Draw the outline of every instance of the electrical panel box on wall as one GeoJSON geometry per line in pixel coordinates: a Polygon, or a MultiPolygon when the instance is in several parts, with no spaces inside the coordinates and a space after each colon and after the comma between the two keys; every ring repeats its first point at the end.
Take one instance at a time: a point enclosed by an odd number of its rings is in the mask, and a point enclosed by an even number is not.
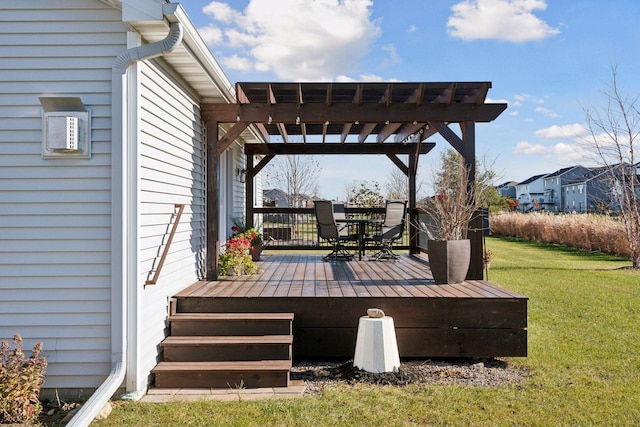
{"type": "Polygon", "coordinates": [[[58,111],[54,112],[44,112],[43,119],[43,128],[42,157],[46,159],[55,158],[90,158],[91,154],[90,131],[90,115],[88,111],[58,111]]]}

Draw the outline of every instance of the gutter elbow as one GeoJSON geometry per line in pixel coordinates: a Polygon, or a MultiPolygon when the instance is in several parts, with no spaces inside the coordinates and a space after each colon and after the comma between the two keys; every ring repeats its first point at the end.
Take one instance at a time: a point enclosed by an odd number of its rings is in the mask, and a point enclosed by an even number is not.
{"type": "Polygon", "coordinates": [[[182,41],[183,35],[182,23],[171,23],[169,32],[165,38],[157,42],[152,43],[136,47],[123,51],[116,59],[112,68],[115,73],[124,74],[128,66],[135,62],[156,57],[161,56],[172,51],[179,46],[182,41]]]}

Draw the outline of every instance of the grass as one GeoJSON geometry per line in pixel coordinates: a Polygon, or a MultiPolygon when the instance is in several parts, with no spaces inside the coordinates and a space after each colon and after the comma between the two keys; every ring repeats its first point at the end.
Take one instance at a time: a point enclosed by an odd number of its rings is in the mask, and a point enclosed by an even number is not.
{"type": "Polygon", "coordinates": [[[322,396],[301,399],[228,402],[205,402],[158,404],[127,403],[118,405],[107,421],[95,422],[95,426],[157,426],[174,425],[197,426],[388,426],[585,426],[598,425],[617,426],[640,425],[640,273],[624,269],[631,263],[611,256],[569,249],[558,246],[504,238],[488,238],[487,245],[495,252],[489,280],[529,297],[529,356],[525,358],[506,358],[508,364],[524,366],[532,375],[525,383],[494,388],[413,385],[404,387],[362,385],[327,388],[322,396]]]}

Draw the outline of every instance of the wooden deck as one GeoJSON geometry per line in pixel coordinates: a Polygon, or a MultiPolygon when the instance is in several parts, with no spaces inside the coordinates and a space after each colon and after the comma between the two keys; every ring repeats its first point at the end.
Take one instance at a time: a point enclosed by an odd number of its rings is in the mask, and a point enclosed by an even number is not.
{"type": "Polygon", "coordinates": [[[395,262],[360,261],[340,262],[323,262],[320,254],[284,254],[271,253],[263,255],[259,265],[263,272],[259,275],[226,277],[214,282],[200,281],[175,295],[174,311],[187,313],[204,312],[234,313],[239,312],[294,312],[294,357],[353,357],[358,320],[371,307],[381,308],[394,319],[399,349],[401,357],[462,357],[527,356],[527,298],[485,281],[470,281],[455,285],[436,285],[432,278],[426,256],[405,255],[395,262]]]}

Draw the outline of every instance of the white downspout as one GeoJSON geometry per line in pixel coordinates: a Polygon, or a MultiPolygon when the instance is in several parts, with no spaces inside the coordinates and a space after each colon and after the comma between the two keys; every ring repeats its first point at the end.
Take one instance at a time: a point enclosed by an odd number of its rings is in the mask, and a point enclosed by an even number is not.
{"type": "Polygon", "coordinates": [[[131,204],[130,195],[137,190],[131,187],[131,166],[134,161],[128,153],[131,146],[137,144],[137,141],[128,141],[127,110],[125,91],[127,69],[133,63],[162,55],[175,49],[182,41],[182,27],[180,23],[172,23],[167,37],[161,41],[129,49],[118,55],[112,67],[112,270],[112,284],[111,332],[112,364],[111,371],[106,379],[66,426],[88,426],[105,404],[121,386],[126,376],[128,294],[130,289],[135,290],[137,279],[129,274],[129,265],[138,261],[131,258],[131,245],[135,248],[136,243],[131,241],[131,235],[127,227],[130,223],[129,218],[136,216],[135,195],[131,204]]]}

